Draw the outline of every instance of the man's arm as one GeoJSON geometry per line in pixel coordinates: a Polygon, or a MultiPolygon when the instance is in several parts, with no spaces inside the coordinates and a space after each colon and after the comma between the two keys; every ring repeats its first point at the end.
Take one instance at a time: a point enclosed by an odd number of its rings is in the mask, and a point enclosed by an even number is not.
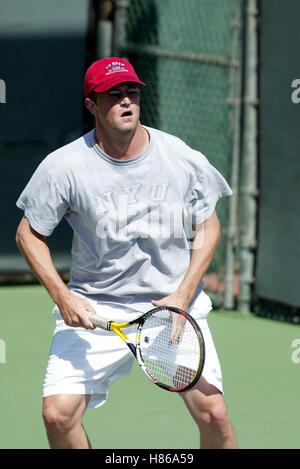
{"type": "Polygon", "coordinates": [[[212,260],[220,238],[220,224],[216,212],[214,211],[210,218],[209,218],[202,224],[196,226],[196,233],[193,244],[192,254],[189,266],[184,278],[176,291],[172,294],[157,301],[152,301],[153,306],[175,306],[187,312],[189,305],[195,294],[198,286],[209,266],[212,260]]]}
{"type": "Polygon", "coordinates": [[[51,255],[46,241],[46,237],[41,235],[32,229],[27,218],[23,217],[17,230],[16,237],[16,242],[20,250],[34,274],[44,286],[53,300],[57,305],[66,324],[73,327],[83,327],[87,329],[94,329],[86,314],[87,310],[95,312],[92,306],[88,301],[73,294],[67,287],[58,273],[52,261],[51,255]]]}

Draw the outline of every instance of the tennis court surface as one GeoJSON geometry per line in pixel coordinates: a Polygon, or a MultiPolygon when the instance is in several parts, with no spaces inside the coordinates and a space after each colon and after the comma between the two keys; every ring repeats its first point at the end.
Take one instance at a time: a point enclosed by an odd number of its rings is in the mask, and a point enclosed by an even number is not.
{"type": "MultiPolygon", "coordinates": [[[[225,397],[239,440],[240,448],[264,449],[275,448],[300,448],[299,424],[300,420],[299,391],[300,364],[292,361],[292,342],[300,337],[300,326],[255,317],[234,312],[215,311],[210,314],[209,322],[219,354],[223,371],[225,397]]],[[[0,287],[1,309],[0,336],[1,343],[0,372],[0,448],[13,449],[48,448],[41,413],[42,404],[41,393],[43,378],[54,325],[51,300],[43,288],[37,285],[0,287]]],[[[95,410],[88,410],[83,421],[94,448],[119,449],[159,448],[172,449],[198,448],[198,432],[179,396],[162,390],[151,384],[135,364],[132,376],[120,380],[112,386],[107,404],[95,410]]]]}

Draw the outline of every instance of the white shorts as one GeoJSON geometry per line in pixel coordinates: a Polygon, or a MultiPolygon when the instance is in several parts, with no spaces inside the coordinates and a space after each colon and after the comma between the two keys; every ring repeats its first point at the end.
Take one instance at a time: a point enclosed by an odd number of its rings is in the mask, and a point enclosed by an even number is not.
{"type": "MultiPolygon", "coordinates": [[[[116,380],[130,374],[133,362],[133,356],[129,349],[117,335],[98,329],[92,331],[81,328],[73,328],[66,325],[60,315],[57,306],[54,310],[57,319],[44,382],[43,393],[44,397],[57,394],[69,394],[92,395],[87,408],[96,408],[106,402],[110,385],[116,380]]],[[[207,317],[212,308],[210,298],[202,291],[192,306],[189,312],[197,321],[202,331],[205,343],[206,357],[202,376],[211,384],[223,392],[221,367],[207,322],[207,317]]],[[[116,314],[116,308],[100,305],[91,300],[92,305],[99,314],[108,317],[116,318],[122,314],[116,314]]],[[[126,334],[135,339],[135,326],[131,331],[127,329],[126,334]]],[[[150,310],[153,305],[149,305],[150,310]]]]}

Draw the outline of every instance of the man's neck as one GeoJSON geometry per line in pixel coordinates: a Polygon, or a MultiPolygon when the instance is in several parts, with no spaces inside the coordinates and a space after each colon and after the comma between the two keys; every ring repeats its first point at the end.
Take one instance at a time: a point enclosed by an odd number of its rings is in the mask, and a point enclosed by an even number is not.
{"type": "Polygon", "coordinates": [[[121,160],[128,160],[139,156],[146,148],[149,142],[149,135],[145,128],[139,123],[136,129],[132,132],[122,134],[118,131],[114,132],[111,128],[108,136],[104,129],[100,129],[96,127],[95,137],[98,145],[105,153],[114,158],[121,160]]]}

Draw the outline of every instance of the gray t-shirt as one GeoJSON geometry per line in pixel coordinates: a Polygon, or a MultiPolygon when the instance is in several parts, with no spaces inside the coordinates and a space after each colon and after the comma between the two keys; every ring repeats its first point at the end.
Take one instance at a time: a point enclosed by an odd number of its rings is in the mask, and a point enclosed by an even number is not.
{"type": "Polygon", "coordinates": [[[182,280],[189,265],[191,250],[191,224],[203,222],[211,216],[219,198],[233,194],[226,181],[201,153],[192,149],[178,138],[145,126],[150,136],[150,142],[144,153],[133,159],[119,161],[105,154],[96,143],[94,130],[48,155],[38,167],[16,203],[23,210],[33,229],[48,238],[64,216],[73,230],[72,260],[69,287],[74,292],[108,304],[138,305],[143,310],[149,309],[151,300],[161,298],[174,292],[182,280]]]}

